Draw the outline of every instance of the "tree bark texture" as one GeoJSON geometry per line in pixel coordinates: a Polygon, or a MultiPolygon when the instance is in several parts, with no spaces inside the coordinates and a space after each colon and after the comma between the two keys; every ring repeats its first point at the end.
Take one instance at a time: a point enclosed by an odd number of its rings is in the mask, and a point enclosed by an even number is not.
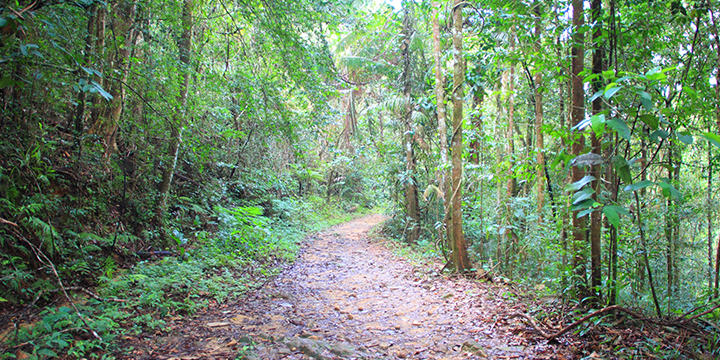
{"type": "Polygon", "coordinates": [[[99,116],[97,120],[90,129],[90,133],[99,135],[104,139],[105,149],[105,157],[117,151],[116,139],[125,98],[125,83],[128,77],[130,52],[136,40],[137,34],[133,27],[135,20],[136,6],[133,1],[120,1],[113,8],[112,26],[116,37],[118,41],[116,54],[111,65],[111,68],[117,69],[119,74],[119,81],[114,81],[109,92],[112,96],[108,109],[104,116],[99,116]]]}
{"type": "MultiPolygon", "coordinates": [[[[602,297],[601,289],[602,279],[601,237],[602,233],[601,217],[602,213],[599,211],[595,211],[590,214],[591,225],[590,226],[591,260],[591,288],[592,294],[595,298],[595,302],[599,303],[602,297]]],[[[592,35],[594,51],[593,56],[592,73],[599,76],[603,70],[603,59],[604,55],[603,46],[601,42],[602,28],[601,24],[602,0],[592,0],[591,7],[592,22],[594,25],[594,30],[592,35]]],[[[591,183],[594,190],[592,197],[596,202],[601,189],[600,187],[602,174],[600,165],[593,165],[592,170],[595,180],[591,183]]],[[[592,130],[591,135],[592,153],[599,155],[601,154],[601,138],[592,130]]],[[[592,115],[598,115],[602,110],[602,98],[597,98],[592,101],[592,115]]],[[[599,77],[592,82],[593,94],[600,90],[602,85],[599,77]]]]}
{"type": "MultiPolygon", "coordinates": [[[[542,92],[543,80],[541,68],[538,59],[535,68],[534,83],[535,87],[534,91],[535,101],[535,117],[536,157],[537,164],[536,173],[537,211],[539,224],[543,224],[543,211],[545,200],[545,188],[544,173],[545,169],[544,148],[544,142],[542,129],[543,125],[543,96],[542,92]]],[[[540,54],[542,49],[542,30],[541,25],[542,3],[536,0],[535,9],[535,32],[536,42],[535,50],[540,54]]]]}
{"type": "MultiPolygon", "coordinates": [[[[573,13],[572,17],[573,31],[572,39],[571,78],[572,87],[571,106],[571,114],[573,128],[585,118],[584,96],[583,79],[578,75],[584,70],[584,33],[580,30],[584,23],[583,0],[573,0],[572,5],[573,13]]],[[[576,277],[575,283],[579,299],[585,298],[588,293],[587,288],[586,263],[584,252],[586,237],[586,223],[585,218],[577,218],[578,212],[574,211],[572,217],[573,253],[573,265],[576,277]]],[[[572,153],[576,156],[581,154],[585,147],[585,141],[582,133],[573,133],[571,141],[572,145],[572,153]]],[[[574,165],[572,169],[572,182],[577,182],[585,176],[585,171],[574,165]]]]}
{"type": "Polygon", "coordinates": [[[462,12],[463,0],[455,0],[453,10],[454,34],[453,32],[454,58],[453,91],[452,95],[453,105],[452,152],[452,213],[453,231],[452,264],[457,272],[466,272],[472,268],[467,253],[463,230],[462,205],[462,152],[463,148],[462,135],[464,91],[465,67],[462,39],[463,35],[463,17],[462,12]]]}
{"type": "Polygon", "coordinates": [[[169,159],[169,163],[165,165],[162,174],[162,181],[159,189],[161,198],[158,210],[159,217],[162,218],[167,206],[167,199],[174,174],[176,169],[179,152],[179,148],[182,141],[182,131],[187,121],[187,101],[190,76],[190,59],[192,48],[192,42],[193,20],[192,12],[193,8],[193,0],[185,0],[183,4],[181,24],[182,28],[178,43],[180,69],[180,90],[177,96],[177,107],[174,112],[173,121],[171,125],[171,135],[170,142],[166,159],[169,159]]]}
{"type": "Polygon", "coordinates": [[[416,178],[414,174],[416,170],[416,161],[414,151],[414,139],[413,141],[414,128],[412,122],[412,110],[413,106],[411,94],[412,92],[411,62],[410,43],[414,32],[412,23],[413,19],[410,6],[404,6],[404,12],[403,27],[404,39],[402,45],[403,76],[402,74],[403,94],[405,103],[404,114],[404,144],[406,159],[406,165],[407,179],[405,187],[405,202],[410,224],[407,236],[408,242],[413,244],[418,241],[420,230],[420,224],[419,201],[416,178]]]}
{"type": "MultiPolygon", "coordinates": [[[[442,200],[444,212],[443,217],[445,228],[447,232],[446,238],[448,242],[452,235],[451,224],[446,223],[449,218],[448,213],[451,211],[450,200],[446,193],[452,186],[446,171],[448,163],[447,117],[444,99],[445,95],[444,88],[445,84],[441,61],[441,55],[442,51],[440,41],[439,10],[441,6],[439,2],[433,2],[433,37],[434,49],[435,71],[435,91],[437,106],[437,113],[438,129],[440,148],[440,171],[439,188],[442,195],[442,200]]],[[[439,236],[442,240],[442,229],[439,229],[439,236]]]]}

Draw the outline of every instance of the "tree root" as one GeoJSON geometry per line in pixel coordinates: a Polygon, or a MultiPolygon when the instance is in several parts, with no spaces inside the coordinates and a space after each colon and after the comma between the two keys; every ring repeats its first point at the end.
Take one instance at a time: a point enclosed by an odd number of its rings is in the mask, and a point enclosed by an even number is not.
{"type": "Polygon", "coordinates": [[[617,305],[613,305],[591,313],[556,332],[552,333],[548,333],[541,328],[533,318],[523,313],[514,313],[509,316],[509,319],[520,317],[525,320],[544,338],[548,340],[552,340],[557,338],[577,327],[590,319],[606,313],[617,311],[623,312],[639,320],[648,321],[657,324],[659,323],[655,320],[646,318],[629,309],[617,305]]]}

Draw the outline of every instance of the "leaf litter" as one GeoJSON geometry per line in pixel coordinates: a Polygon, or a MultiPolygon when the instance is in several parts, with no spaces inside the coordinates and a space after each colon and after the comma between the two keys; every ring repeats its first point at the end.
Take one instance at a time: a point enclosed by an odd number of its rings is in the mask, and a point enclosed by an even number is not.
{"type": "Polygon", "coordinates": [[[119,357],[137,359],[204,359],[208,358],[273,359],[528,359],[548,358],[557,359],[572,358],[566,347],[556,341],[551,343],[525,331],[526,327],[511,319],[508,315],[519,308],[513,304],[508,287],[466,278],[448,278],[415,266],[409,261],[394,254],[385,241],[368,237],[368,232],[385,219],[382,215],[371,215],[334,227],[306,239],[297,260],[264,286],[226,304],[215,303],[189,320],[178,319],[168,322],[167,328],[126,341],[125,347],[133,349],[119,357]]]}

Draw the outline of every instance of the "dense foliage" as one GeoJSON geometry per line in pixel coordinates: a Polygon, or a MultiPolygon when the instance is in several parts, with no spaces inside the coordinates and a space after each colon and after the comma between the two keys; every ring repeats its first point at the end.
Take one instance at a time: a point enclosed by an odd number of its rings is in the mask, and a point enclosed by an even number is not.
{"type": "MultiPolygon", "coordinates": [[[[294,244],[277,238],[321,217],[311,215],[331,203],[349,210],[387,202],[393,216],[385,229],[392,235],[446,257],[451,269],[503,277],[585,306],[624,305],[661,317],[679,315],[707,305],[718,297],[720,253],[717,228],[717,170],[720,139],[720,38],[716,21],[720,11],[712,1],[503,1],[437,2],[404,0],[399,8],[373,1],[338,1],[88,0],[84,1],[18,1],[0,6],[0,264],[0,301],[16,306],[43,305],[57,298],[61,287],[103,287],[109,297],[147,272],[174,269],[191,282],[221,268],[239,271],[294,244]],[[117,269],[162,250],[172,255],[157,266],[140,265],[132,275],[118,275],[117,269]],[[452,256],[467,248],[472,268],[452,256]],[[451,200],[462,206],[462,217],[452,211],[451,200]]],[[[219,301],[233,294],[222,286],[209,292],[219,301]]],[[[196,303],[173,304],[167,312],[192,310],[196,303]]],[[[156,284],[166,292],[183,284],[156,284]]],[[[716,352],[720,346],[714,343],[697,345],[716,352]]],[[[122,310],[107,323],[122,323],[122,310]]],[[[164,296],[160,290],[148,290],[148,296],[164,296]]],[[[62,309],[52,316],[76,316],[62,309]]]]}

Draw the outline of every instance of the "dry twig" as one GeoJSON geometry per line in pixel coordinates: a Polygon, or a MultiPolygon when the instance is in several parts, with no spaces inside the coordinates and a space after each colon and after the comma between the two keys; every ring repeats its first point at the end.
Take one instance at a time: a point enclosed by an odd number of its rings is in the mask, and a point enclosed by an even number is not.
{"type": "Polygon", "coordinates": [[[514,318],[518,317],[524,319],[544,338],[550,340],[555,339],[575,328],[590,319],[609,312],[620,311],[632,316],[638,319],[647,321],[658,324],[656,320],[648,319],[630,310],[617,305],[607,307],[589,314],[558,331],[553,333],[548,333],[538,326],[534,319],[526,314],[522,313],[517,313],[511,314],[509,318],[514,318]]]}

